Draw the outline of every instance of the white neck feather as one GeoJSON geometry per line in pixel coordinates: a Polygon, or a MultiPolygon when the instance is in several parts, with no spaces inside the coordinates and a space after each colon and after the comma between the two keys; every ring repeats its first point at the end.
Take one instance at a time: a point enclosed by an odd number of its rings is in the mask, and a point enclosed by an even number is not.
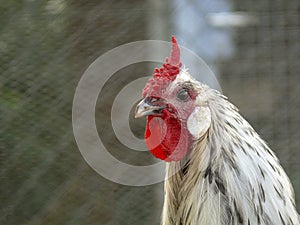
{"type": "Polygon", "coordinates": [[[212,91],[212,99],[209,103],[211,114],[211,126],[203,138],[195,143],[187,169],[178,169],[184,167],[183,161],[167,163],[167,175],[179,171],[165,182],[165,200],[162,218],[162,225],[236,225],[241,224],[250,225],[295,225],[300,223],[294,204],[294,194],[289,180],[274,154],[248,123],[238,112],[236,108],[217,92],[212,91]]]}

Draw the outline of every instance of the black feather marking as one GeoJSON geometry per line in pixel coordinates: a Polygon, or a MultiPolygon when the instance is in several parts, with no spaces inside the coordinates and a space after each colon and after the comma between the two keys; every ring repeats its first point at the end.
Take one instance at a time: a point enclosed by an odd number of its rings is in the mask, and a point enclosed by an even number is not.
{"type": "Polygon", "coordinates": [[[247,142],[246,143],[249,149],[254,150],[251,144],[247,142]]]}
{"type": "Polygon", "coordinates": [[[231,208],[228,206],[226,206],[226,210],[225,208],[228,217],[228,221],[232,222],[230,223],[228,224],[235,224],[235,222],[232,212],[231,208]]]}
{"type": "Polygon", "coordinates": [[[259,208],[261,215],[263,212],[263,208],[262,203],[260,197],[258,197],[259,202],[258,200],[259,204],[259,208]]]}
{"type": "Polygon", "coordinates": [[[212,182],[212,177],[213,179],[211,168],[211,166],[209,165],[206,170],[204,176],[205,179],[208,175],[208,178],[210,185],[212,182]]]}
{"type": "Polygon", "coordinates": [[[263,202],[265,202],[265,192],[263,188],[261,183],[260,182],[259,187],[262,198],[263,202]]]}
{"type": "Polygon", "coordinates": [[[279,186],[280,184],[281,189],[283,189],[283,185],[278,179],[279,186]]]}
{"type": "Polygon", "coordinates": [[[241,146],[241,150],[243,151],[245,155],[249,155],[248,154],[245,149],[241,146]]]}
{"type": "Polygon", "coordinates": [[[276,168],[275,168],[273,164],[272,166],[272,163],[268,161],[269,166],[270,165],[274,172],[277,172],[276,168]]]}
{"type": "Polygon", "coordinates": [[[254,187],[251,186],[251,184],[252,183],[248,182],[249,183],[249,187],[252,187],[251,190],[251,195],[253,201],[255,198],[255,192],[254,187]]]}
{"type": "Polygon", "coordinates": [[[188,171],[189,167],[189,160],[184,166],[182,169],[183,176],[184,175],[186,175],[188,171]]]}
{"type": "Polygon", "coordinates": [[[261,157],[261,156],[257,149],[256,148],[252,148],[259,157],[261,157]]]}
{"type": "Polygon", "coordinates": [[[260,216],[261,215],[257,214],[257,223],[260,224],[260,216]]]}
{"type": "Polygon", "coordinates": [[[266,214],[264,214],[263,217],[263,219],[266,225],[272,225],[272,223],[270,217],[266,214]]]}
{"type": "Polygon", "coordinates": [[[234,157],[235,156],[235,152],[233,151],[229,152],[233,154],[231,155],[230,156],[223,146],[222,145],[221,150],[222,157],[224,161],[225,162],[231,166],[229,167],[237,171],[238,171],[237,168],[236,161],[234,157]]]}
{"type": "Polygon", "coordinates": [[[278,210],[278,213],[283,225],[286,225],[285,221],[284,221],[282,216],[280,212],[278,210]]]}
{"type": "Polygon", "coordinates": [[[194,205],[191,205],[188,210],[187,214],[187,218],[191,217],[190,216],[191,210],[193,206],[194,205]]]}
{"type": "Polygon", "coordinates": [[[264,172],[260,166],[259,164],[258,167],[263,178],[265,179],[265,175],[264,172]]]}
{"type": "Polygon", "coordinates": [[[288,218],[289,222],[289,225],[293,225],[294,224],[291,218],[291,217],[288,218]]]}
{"type": "Polygon", "coordinates": [[[266,151],[273,157],[274,157],[274,155],[269,148],[268,148],[264,146],[263,146],[266,151]]]}
{"type": "Polygon", "coordinates": [[[243,218],[238,208],[237,207],[235,199],[234,202],[234,206],[235,210],[239,223],[243,224],[243,218]]]}
{"type": "Polygon", "coordinates": [[[222,178],[220,177],[218,172],[215,172],[215,181],[216,185],[220,192],[224,195],[226,195],[226,191],[222,178]]]}
{"type": "Polygon", "coordinates": [[[273,185],[273,187],[275,190],[278,196],[284,201],[285,201],[285,199],[278,189],[273,185]]]}

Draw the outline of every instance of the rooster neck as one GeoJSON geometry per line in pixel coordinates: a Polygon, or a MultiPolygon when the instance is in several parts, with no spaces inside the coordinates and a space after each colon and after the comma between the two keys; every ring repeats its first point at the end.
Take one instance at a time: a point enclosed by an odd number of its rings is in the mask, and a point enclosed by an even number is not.
{"type": "Polygon", "coordinates": [[[287,177],[274,154],[243,117],[237,111],[235,107],[224,98],[216,98],[220,101],[215,101],[210,105],[212,113],[212,124],[204,139],[196,142],[187,164],[182,161],[167,163],[167,177],[170,177],[165,182],[165,200],[163,214],[163,225],[194,225],[201,224],[205,225],[246,224],[256,225],[269,224],[299,224],[297,213],[294,206],[294,199],[293,190],[287,177]]]}

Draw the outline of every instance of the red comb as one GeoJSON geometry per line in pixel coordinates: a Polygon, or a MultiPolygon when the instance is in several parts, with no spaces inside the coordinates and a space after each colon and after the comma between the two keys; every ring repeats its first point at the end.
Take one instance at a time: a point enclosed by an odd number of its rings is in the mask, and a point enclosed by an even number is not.
{"type": "Polygon", "coordinates": [[[150,92],[153,94],[159,94],[159,92],[163,90],[168,84],[169,86],[169,82],[173,81],[179,73],[181,65],[182,65],[180,61],[180,49],[176,39],[173,35],[172,38],[172,49],[170,54],[170,58],[166,58],[166,63],[160,68],[155,68],[154,71],[153,77],[149,79],[149,81],[143,91],[143,96],[145,97],[150,92]]]}
{"type": "Polygon", "coordinates": [[[176,39],[173,34],[172,36],[172,48],[170,56],[170,59],[166,58],[166,62],[172,65],[173,66],[179,66],[180,68],[180,49],[176,39]]]}

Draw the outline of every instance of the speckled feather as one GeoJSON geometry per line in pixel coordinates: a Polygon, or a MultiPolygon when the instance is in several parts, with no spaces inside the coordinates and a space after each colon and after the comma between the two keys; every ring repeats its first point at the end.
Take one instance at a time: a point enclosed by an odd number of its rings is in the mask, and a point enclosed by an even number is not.
{"type": "Polygon", "coordinates": [[[299,217],[295,207],[294,192],[288,177],[280,165],[278,160],[272,151],[242,116],[238,112],[237,108],[230,103],[222,94],[202,84],[190,77],[187,71],[181,71],[177,78],[184,76],[185,82],[189,82],[198,93],[195,104],[200,106],[207,105],[211,113],[211,124],[208,130],[199,140],[195,140],[192,152],[188,155],[189,161],[185,166],[181,164],[185,161],[180,161],[167,163],[167,175],[176,173],[165,181],[165,200],[162,218],[162,225],[237,225],[241,224],[250,225],[299,225],[299,217]]]}

